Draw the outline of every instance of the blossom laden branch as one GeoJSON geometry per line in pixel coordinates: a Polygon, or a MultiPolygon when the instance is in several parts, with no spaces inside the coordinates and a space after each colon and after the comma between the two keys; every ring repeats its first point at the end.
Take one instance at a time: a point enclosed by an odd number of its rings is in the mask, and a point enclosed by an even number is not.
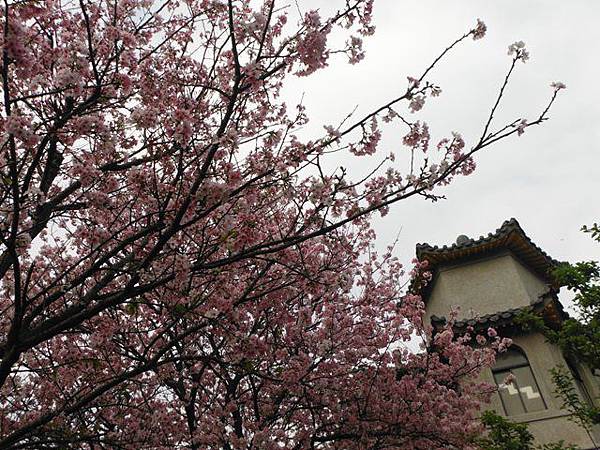
{"type": "MultiPolygon", "coordinates": [[[[186,0],[184,9],[175,2],[100,2],[63,0],[4,4],[0,168],[0,313],[0,447],[68,446],[230,448],[365,448],[376,446],[441,448],[465,445],[477,428],[472,411],[490,389],[475,382],[476,374],[493,361],[494,348],[472,347],[473,341],[501,349],[494,336],[453,336],[450,326],[434,339],[424,321],[423,300],[403,291],[404,268],[390,250],[382,256],[373,250],[372,215],[416,194],[434,200],[443,196],[438,190],[456,176],[474,171],[474,153],[535,123],[515,121],[492,133],[470,148],[456,131],[431,146],[431,126],[401,111],[402,105],[416,115],[442,89],[427,79],[438,62],[466,38],[481,39],[487,30],[483,21],[446,48],[418,78],[411,78],[396,97],[358,118],[350,113],[338,127],[326,126],[322,138],[304,142],[298,135],[310,118],[302,105],[291,111],[279,96],[289,76],[308,76],[332,63],[334,54],[344,53],[352,65],[363,59],[362,41],[373,32],[371,0],[344,0],[329,18],[314,10],[300,15],[297,27],[288,23],[289,11],[274,0],[256,3],[241,1],[186,0]],[[382,123],[401,128],[412,162],[404,168],[390,152],[362,179],[342,168],[327,173],[328,162],[343,151],[356,157],[379,156],[384,145],[382,123]],[[410,353],[407,344],[416,333],[431,341],[423,353],[410,353]],[[333,33],[343,33],[339,49],[331,46],[333,33]]],[[[554,97],[536,123],[543,121],[562,84],[554,83],[554,97]]],[[[512,62],[525,57],[524,46],[515,46],[512,62]]]]}

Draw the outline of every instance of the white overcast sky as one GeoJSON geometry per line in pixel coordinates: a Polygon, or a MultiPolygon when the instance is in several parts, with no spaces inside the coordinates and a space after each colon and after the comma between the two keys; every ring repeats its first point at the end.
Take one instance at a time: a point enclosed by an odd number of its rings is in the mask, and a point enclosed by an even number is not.
{"type": "MultiPolygon", "coordinates": [[[[331,60],[329,68],[311,77],[292,80],[284,92],[292,104],[302,92],[311,121],[308,128],[319,133],[323,124],[335,124],[357,105],[359,112],[366,112],[404,91],[407,75],[417,75],[454,39],[474,26],[477,18],[483,19],[489,29],[484,40],[467,42],[447,57],[429,78],[442,86],[442,96],[428,101],[418,118],[427,120],[436,138],[455,130],[461,132],[468,144],[481,134],[482,126],[510,62],[507,52],[508,45],[522,39],[532,55],[529,62],[519,65],[502,106],[500,119],[534,118],[551,94],[550,82],[560,80],[567,84],[550,113],[550,120],[541,126],[528,128],[524,135],[508,139],[479,154],[476,171],[470,176],[457,179],[444,192],[448,199],[433,203],[420,198],[397,204],[385,218],[376,221],[377,247],[384,248],[400,232],[397,254],[405,262],[412,260],[416,243],[451,244],[459,234],[477,237],[495,230],[505,220],[515,216],[532,240],[556,259],[574,261],[588,259],[600,260],[600,246],[579,231],[581,226],[600,220],[598,167],[600,160],[600,66],[598,59],[600,36],[600,1],[592,0],[452,0],[376,0],[374,11],[376,34],[366,40],[367,59],[352,67],[339,58],[331,60]]],[[[384,152],[405,150],[399,144],[405,130],[392,130],[385,135],[384,152]]],[[[318,8],[325,10],[339,1],[298,1],[302,9],[318,8]]],[[[340,158],[339,164],[351,168],[357,165],[340,158]]]]}

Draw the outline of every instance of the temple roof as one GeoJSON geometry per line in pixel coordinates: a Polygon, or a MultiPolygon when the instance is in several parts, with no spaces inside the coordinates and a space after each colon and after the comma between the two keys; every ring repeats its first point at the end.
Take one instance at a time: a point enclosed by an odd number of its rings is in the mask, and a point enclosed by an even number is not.
{"type": "MultiPolygon", "coordinates": [[[[558,328],[563,321],[570,316],[564,310],[559,301],[555,290],[550,290],[542,295],[528,306],[510,309],[500,312],[457,321],[454,323],[453,328],[456,333],[464,333],[469,326],[478,331],[484,330],[489,327],[505,331],[515,327],[514,319],[525,312],[531,312],[543,318],[546,324],[552,328],[558,328]]],[[[435,329],[438,329],[446,324],[447,319],[442,316],[437,316],[433,315],[430,320],[435,329]]]]}
{"type": "Polygon", "coordinates": [[[465,236],[460,236],[456,243],[449,246],[445,245],[441,247],[427,244],[417,244],[416,249],[417,258],[421,261],[429,261],[428,270],[435,272],[436,268],[442,265],[463,263],[487,256],[506,250],[510,251],[520,262],[553,287],[558,287],[550,272],[559,262],[552,258],[533,242],[525,233],[516,219],[512,218],[503,223],[494,233],[490,233],[486,236],[482,236],[477,239],[471,239],[465,236]]]}

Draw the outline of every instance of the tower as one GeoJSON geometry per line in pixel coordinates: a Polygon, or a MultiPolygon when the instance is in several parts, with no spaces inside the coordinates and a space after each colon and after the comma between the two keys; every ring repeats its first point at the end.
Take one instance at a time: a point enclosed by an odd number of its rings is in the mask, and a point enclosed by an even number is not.
{"type": "Polygon", "coordinates": [[[589,432],[569,419],[569,412],[561,408],[562,402],[554,395],[550,369],[561,365],[570,369],[575,386],[584,401],[596,402],[600,395],[600,379],[580,362],[566,359],[558,347],[548,342],[540,332],[525,331],[514,322],[515,317],[523,311],[530,311],[541,316],[549,326],[558,327],[567,316],[557,297],[559,287],[550,272],[558,263],[532,242],[514,218],[503,223],[501,227],[487,236],[473,240],[461,234],[454,245],[440,247],[423,244],[416,245],[417,257],[420,261],[428,261],[428,269],[432,275],[431,281],[421,292],[426,305],[426,316],[435,328],[444,322],[452,307],[460,307],[454,331],[463,332],[470,326],[481,331],[493,326],[500,335],[512,338],[513,344],[507,352],[498,356],[495,366],[481,376],[487,381],[498,386],[498,393],[494,395],[489,407],[513,421],[527,424],[538,444],[562,440],[585,449],[597,448],[600,439],[595,432],[589,432]],[[511,372],[516,378],[516,382],[507,385],[503,381],[511,372]]]}

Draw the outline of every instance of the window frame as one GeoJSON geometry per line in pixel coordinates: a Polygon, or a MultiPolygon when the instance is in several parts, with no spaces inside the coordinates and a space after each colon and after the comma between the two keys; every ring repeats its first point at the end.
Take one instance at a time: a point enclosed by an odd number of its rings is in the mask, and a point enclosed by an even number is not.
{"type": "Polygon", "coordinates": [[[593,397],[583,377],[576,361],[569,357],[565,357],[566,365],[573,379],[576,388],[581,399],[587,404],[594,407],[594,402],[593,397]]]}
{"type": "Polygon", "coordinates": [[[499,391],[498,393],[505,416],[510,417],[516,416],[520,414],[529,414],[546,410],[548,409],[548,405],[541,390],[538,382],[530,362],[525,352],[519,347],[513,344],[507,352],[514,352],[520,354],[525,360],[511,365],[504,365],[503,367],[499,368],[492,367],[491,369],[494,382],[499,390],[501,387],[496,378],[496,375],[501,373],[512,374],[514,369],[528,367],[534,384],[533,386],[539,394],[541,401],[543,405],[543,409],[539,409],[534,411],[528,411],[527,404],[523,397],[524,394],[518,384],[518,378],[512,383],[514,383],[521,406],[524,412],[513,414],[509,414],[503,395],[499,391]]]}

